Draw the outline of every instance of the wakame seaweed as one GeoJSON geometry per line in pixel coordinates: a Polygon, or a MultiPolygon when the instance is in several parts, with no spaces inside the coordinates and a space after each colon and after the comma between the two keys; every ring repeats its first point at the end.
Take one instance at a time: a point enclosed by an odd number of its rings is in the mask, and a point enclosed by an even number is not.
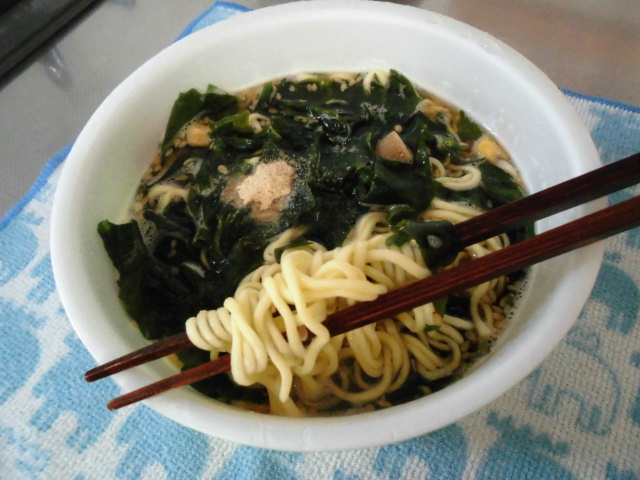
{"type": "MultiPolygon", "coordinates": [[[[183,331],[185,320],[201,311],[219,308],[226,297],[232,296],[239,281],[263,262],[263,250],[272,238],[289,227],[306,226],[304,235],[276,252],[277,259],[283,250],[315,241],[330,249],[340,246],[358,218],[372,209],[386,211],[394,233],[389,242],[400,245],[412,239],[418,243],[428,266],[433,269],[449,264],[460,250],[455,228],[448,222],[428,222],[418,218],[435,197],[467,203],[485,210],[520,198],[523,192],[509,174],[485,159],[472,160],[483,176],[480,186],[466,191],[450,190],[433,178],[431,158],[458,166],[467,162],[460,152],[484,133],[464,112],[459,112],[456,135],[451,132],[451,118],[441,114],[429,117],[420,106],[424,99],[407,78],[392,69],[385,83],[374,75],[369,83],[342,81],[326,76],[311,76],[303,80],[286,79],[265,83],[249,111],[244,100],[210,85],[204,92],[193,89],[180,93],[173,106],[159,150],[166,166],[153,172],[155,178],[143,180],[137,193],[142,197],[164,182],[188,189],[187,197],[147,206],[139,220],[118,225],[105,219],[97,229],[119,276],[120,298],[146,338],[158,339],[183,331]],[[276,216],[268,221],[257,218],[249,207],[239,207],[228,195],[235,179],[252,175],[258,167],[284,159],[296,172],[289,199],[276,216]],[[412,152],[411,161],[394,161],[379,156],[376,146],[382,138],[393,131],[412,152]],[[208,144],[194,146],[179,139],[186,125],[195,122],[208,125],[208,144]]],[[[227,380],[200,383],[198,388],[218,397],[244,395],[227,380]]],[[[456,297],[438,302],[437,311],[459,311],[464,302],[456,297]]],[[[199,352],[185,352],[181,357],[186,366],[196,365],[207,356],[199,352]]],[[[528,229],[516,233],[518,239],[528,234],[528,229]]]]}

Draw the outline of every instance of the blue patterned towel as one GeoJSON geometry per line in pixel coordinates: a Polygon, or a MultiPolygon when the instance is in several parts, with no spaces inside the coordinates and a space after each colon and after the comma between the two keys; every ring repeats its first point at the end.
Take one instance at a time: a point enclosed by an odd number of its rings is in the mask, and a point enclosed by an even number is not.
{"type": "MultiPolygon", "coordinates": [[[[234,444],[184,428],[142,405],[112,413],[102,406],[120,392],[111,379],[90,385],[83,382],[82,373],[96,365],[72,330],[57,296],[50,265],[49,232],[52,198],[68,147],[52,158],[29,193],[0,222],[0,428],[0,479],[69,479],[80,480],[127,479],[294,479],[373,480],[407,478],[499,480],[504,479],[579,479],[640,480],[640,228],[609,239],[604,263],[591,297],[567,338],[533,374],[498,400],[460,422],[432,434],[401,443],[359,451],[307,454],[275,452],[234,444]]],[[[640,109],[565,92],[588,127],[605,164],[640,150],[640,109]]],[[[236,5],[218,2],[188,27],[185,34],[245,9],[236,5]]],[[[631,190],[615,194],[612,202],[632,196],[631,190]]]]}

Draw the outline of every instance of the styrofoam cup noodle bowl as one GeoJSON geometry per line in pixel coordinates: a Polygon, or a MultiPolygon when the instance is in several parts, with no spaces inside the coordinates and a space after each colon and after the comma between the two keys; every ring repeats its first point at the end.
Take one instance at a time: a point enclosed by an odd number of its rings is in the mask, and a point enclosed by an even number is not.
{"type": "MultiPolygon", "coordinates": [[[[74,329],[99,364],[148,344],[119,304],[115,273],[95,229],[101,219],[122,220],[144,169],[154,156],[172,105],[179,92],[211,83],[230,91],[295,72],[360,71],[395,68],[428,91],[469,112],[504,144],[519,168],[530,193],[596,168],[600,162],[588,133],[558,88],[537,68],[513,50],[487,34],[444,16],[407,6],[358,1],[292,3],[244,13],[197,32],[162,51],[127,78],[100,106],[79,136],[64,166],[53,208],[52,241],[53,268],[60,296],[74,329]]],[[[362,448],[405,440],[451,424],[491,402],[529,374],[561,340],[578,315],[594,283],[603,251],[600,243],[534,267],[516,313],[490,354],[461,380],[428,397],[388,409],[345,417],[297,419],[257,414],[218,403],[189,388],[180,388],[144,402],[160,413],[188,427],[229,440],[264,448],[304,451],[362,448]]],[[[176,367],[165,359],[115,376],[123,391],[129,391],[176,373],[176,367]]],[[[538,232],[586,214],[590,207],[581,207],[538,223],[538,232]]]]}

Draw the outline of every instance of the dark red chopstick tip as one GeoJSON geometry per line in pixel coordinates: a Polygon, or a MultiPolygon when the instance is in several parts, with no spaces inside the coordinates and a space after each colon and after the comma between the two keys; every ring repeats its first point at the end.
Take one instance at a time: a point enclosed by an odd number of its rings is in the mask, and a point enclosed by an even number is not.
{"type": "Polygon", "coordinates": [[[231,365],[231,356],[227,354],[216,359],[181,372],[170,377],[161,380],[116,398],[108,402],[107,406],[109,410],[116,410],[160,394],[172,389],[188,385],[207,378],[220,374],[229,370],[231,365]]]}
{"type": "Polygon", "coordinates": [[[193,345],[185,332],[182,332],[158,341],[148,346],[113,360],[109,362],[94,368],[86,372],[84,377],[87,382],[93,382],[120,372],[181,351],[193,345]]]}

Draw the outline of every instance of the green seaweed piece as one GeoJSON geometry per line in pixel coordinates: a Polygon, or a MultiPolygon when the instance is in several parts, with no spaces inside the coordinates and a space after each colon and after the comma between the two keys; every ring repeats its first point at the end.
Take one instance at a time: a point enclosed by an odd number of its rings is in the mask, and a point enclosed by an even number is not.
{"type": "Polygon", "coordinates": [[[196,89],[191,89],[180,94],[174,103],[169,118],[162,143],[161,150],[163,154],[168,148],[170,148],[175,137],[185,124],[195,118],[207,115],[222,117],[236,111],[238,107],[238,102],[236,97],[225,92],[210,84],[204,93],[196,89]]]}

